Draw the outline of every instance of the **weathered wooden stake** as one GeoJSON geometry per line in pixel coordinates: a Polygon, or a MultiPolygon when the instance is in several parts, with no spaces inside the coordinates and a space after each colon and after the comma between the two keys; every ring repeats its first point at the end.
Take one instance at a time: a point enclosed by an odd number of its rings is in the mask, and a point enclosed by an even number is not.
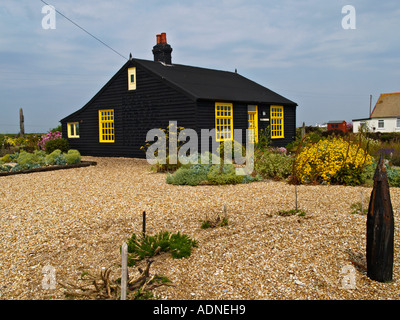
{"type": "Polygon", "coordinates": [[[22,136],[23,137],[25,133],[24,126],[24,121],[23,110],[21,107],[19,112],[20,116],[20,136],[22,136]]]}
{"type": "Polygon", "coordinates": [[[128,248],[126,243],[123,243],[122,248],[121,254],[122,258],[122,265],[121,263],[122,268],[121,273],[121,300],[126,300],[127,286],[128,269],[127,266],[127,254],[128,248]]]}
{"type": "Polygon", "coordinates": [[[142,229],[142,233],[144,239],[146,232],[146,213],[144,210],[143,214],[143,218],[142,229]]]}
{"type": "Polygon", "coordinates": [[[367,220],[367,239],[366,248],[367,270],[367,275],[370,279],[382,282],[387,282],[392,280],[394,251],[394,225],[393,210],[390,197],[389,187],[386,169],[383,162],[383,158],[381,156],[374,175],[374,184],[369,205],[367,220]]]}

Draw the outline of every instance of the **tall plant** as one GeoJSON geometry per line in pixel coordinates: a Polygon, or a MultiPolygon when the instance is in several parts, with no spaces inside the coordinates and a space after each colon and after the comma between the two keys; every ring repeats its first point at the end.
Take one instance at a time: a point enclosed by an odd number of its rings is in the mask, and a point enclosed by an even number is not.
{"type": "Polygon", "coordinates": [[[46,149],[46,142],[50,141],[51,140],[60,139],[62,138],[62,134],[60,131],[56,131],[54,132],[50,132],[45,135],[42,135],[39,140],[37,145],[40,149],[45,151],[46,149]]]}

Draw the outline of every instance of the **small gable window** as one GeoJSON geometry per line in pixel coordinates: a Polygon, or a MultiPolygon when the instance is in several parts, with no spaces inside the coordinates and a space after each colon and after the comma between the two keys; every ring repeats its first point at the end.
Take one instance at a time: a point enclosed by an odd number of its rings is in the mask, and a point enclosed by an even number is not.
{"type": "Polygon", "coordinates": [[[113,143],[115,142],[114,121],[114,109],[111,109],[107,110],[99,110],[99,141],[102,143],[113,143]]]}
{"type": "Polygon", "coordinates": [[[75,123],[67,123],[67,134],[68,138],[79,138],[79,123],[77,122],[73,122],[75,123]]]}
{"type": "Polygon", "coordinates": [[[270,114],[271,122],[270,121],[271,129],[271,139],[285,138],[284,137],[284,113],[283,106],[276,106],[272,105],[270,110],[270,114]]]}
{"type": "Polygon", "coordinates": [[[136,90],[136,67],[133,67],[128,69],[128,90],[136,90]]]}

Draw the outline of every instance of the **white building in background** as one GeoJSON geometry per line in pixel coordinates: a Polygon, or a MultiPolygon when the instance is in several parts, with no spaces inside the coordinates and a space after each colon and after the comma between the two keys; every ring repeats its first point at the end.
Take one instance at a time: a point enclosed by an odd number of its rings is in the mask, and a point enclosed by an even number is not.
{"type": "Polygon", "coordinates": [[[359,119],[353,119],[353,132],[356,133],[358,132],[361,125],[366,125],[369,131],[376,132],[400,132],[400,92],[395,93],[385,93],[381,94],[369,118],[359,119]]]}

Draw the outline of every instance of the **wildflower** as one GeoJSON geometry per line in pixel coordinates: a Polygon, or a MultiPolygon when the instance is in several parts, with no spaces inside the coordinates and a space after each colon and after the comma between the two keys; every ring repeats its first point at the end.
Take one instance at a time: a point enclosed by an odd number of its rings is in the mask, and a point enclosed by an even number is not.
{"type": "Polygon", "coordinates": [[[58,131],[54,131],[56,132],[50,132],[45,135],[42,135],[39,140],[37,144],[38,146],[41,150],[45,150],[46,148],[45,149],[46,142],[50,140],[61,139],[62,137],[62,133],[58,131]]]}
{"type": "Polygon", "coordinates": [[[297,176],[302,183],[308,183],[316,181],[327,183],[340,183],[344,181],[359,181],[364,168],[368,165],[372,163],[372,159],[370,155],[365,152],[360,146],[354,143],[345,141],[341,138],[335,138],[333,139],[321,140],[314,144],[304,147],[297,157],[295,167],[295,171],[297,176]]]}

